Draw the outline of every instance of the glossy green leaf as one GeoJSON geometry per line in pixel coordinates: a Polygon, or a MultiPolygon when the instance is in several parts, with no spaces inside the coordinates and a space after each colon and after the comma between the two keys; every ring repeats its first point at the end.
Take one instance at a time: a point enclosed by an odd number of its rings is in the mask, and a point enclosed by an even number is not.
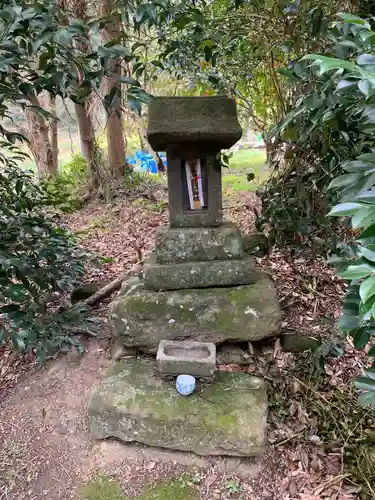
{"type": "Polygon", "coordinates": [[[341,93],[343,93],[349,90],[351,90],[355,87],[357,86],[357,80],[353,80],[343,79],[339,81],[335,90],[337,91],[335,92],[341,91],[341,93]]]}
{"type": "Polygon", "coordinates": [[[364,209],[365,205],[358,203],[353,203],[347,202],[349,203],[343,203],[339,204],[332,208],[328,214],[326,215],[331,216],[339,216],[337,217],[346,216],[351,216],[355,214],[357,212],[364,209]]]}
{"type": "Polygon", "coordinates": [[[357,239],[357,241],[358,241],[371,237],[375,237],[375,224],[370,226],[361,232],[357,239]]]}
{"type": "Polygon", "coordinates": [[[371,296],[375,295],[375,276],[373,275],[368,278],[361,283],[360,288],[360,296],[363,302],[366,302],[371,296]]]}
{"type": "Polygon", "coordinates": [[[369,260],[373,262],[375,262],[375,244],[369,244],[365,246],[359,246],[358,250],[361,252],[362,256],[369,260]]]}
{"type": "Polygon", "coordinates": [[[312,60],[314,66],[319,66],[321,75],[328,71],[335,69],[354,69],[354,63],[345,60],[337,59],[317,54],[307,54],[300,59],[303,60],[312,60]]]}
{"type": "Polygon", "coordinates": [[[127,94],[127,100],[130,107],[133,111],[139,115],[140,115],[141,111],[141,104],[138,99],[137,99],[132,95],[127,94]]]}
{"type": "Polygon", "coordinates": [[[358,328],[360,323],[359,318],[358,316],[354,315],[348,315],[344,314],[344,315],[340,317],[338,324],[339,327],[341,331],[349,331],[353,329],[358,328]]]}
{"type": "Polygon", "coordinates": [[[18,334],[15,334],[11,335],[11,338],[13,345],[17,351],[24,351],[26,346],[25,345],[24,340],[18,334]]]}
{"type": "Polygon", "coordinates": [[[356,213],[352,218],[351,222],[353,229],[365,228],[370,226],[374,224],[375,222],[375,208],[371,206],[369,206],[369,208],[364,209],[356,213]]]}
{"type": "Polygon", "coordinates": [[[135,86],[140,87],[140,85],[139,81],[132,78],[128,76],[124,76],[120,78],[120,81],[123,83],[129,84],[135,86]]]}
{"type": "Polygon", "coordinates": [[[143,6],[141,6],[137,8],[135,16],[135,21],[140,24],[143,20],[145,16],[145,10],[143,6]]]}
{"type": "Polygon", "coordinates": [[[346,22],[349,23],[358,24],[363,26],[369,29],[370,27],[369,23],[367,21],[360,17],[353,14],[345,13],[341,13],[341,12],[337,15],[346,22]]]}
{"type": "Polygon", "coordinates": [[[366,54],[366,53],[358,56],[356,60],[358,65],[375,65],[375,55],[371,54],[366,54]]]}
{"type": "Polygon", "coordinates": [[[367,97],[369,96],[371,89],[372,88],[370,83],[369,80],[362,80],[358,83],[358,87],[361,92],[367,97]]]}
{"type": "Polygon", "coordinates": [[[355,385],[357,389],[365,391],[375,391],[375,381],[373,378],[364,376],[360,377],[355,380],[355,385]]]}
{"type": "Polygon", "coordinates": [[[370,405],[374,411],[375,409],[375,394],[371,389],[369,392],[365,392],[359,395],[358,398],[358,402],[361,407],[368,408],[370,405]]]}
{"type": "Polygon", "coordinates": [[[356,349],[361,350],[367,345],[370,339],[370,335],[368,333],[366,328],[362,327],[356,331],[353,337],[353,339],[354,345],[356,349]]]}
{"type": "Polygon", "coordinates": [[[363,278],[374,272],[375,269],[370,266],[371,265],[365,264],[361,264],[357,265],[353,264],[354,265],[348,265],[345,270],[339,271],[337,271],[337,275],[342,278],[347,279],[358,279],[363,278]]]}
{"type": "Polygon", "coordinates": [[[371,204],[375,202],[375,188],[371,188],[373,189],[368,189],[364,191],[359,192],[355,197],[355,200],[358,201],[363,201],[367,203],[371,203],[371,204]]]}
{"type": "Polygon", "coordinates": [[[366,162],[370,162],[375,164],[375,153],[364,153],[359,156],[358,159],[359,160],[366,162]]]}
{"type": "Polygon", "coordinates": [[[359,172],[363,171],[365,172],[374,169],[374,164],[370,162],[358,160],[352,160],[354,161],[349,161],[345,163],[342,165],[343,169],[347,171],[348,172],[359,172]]]}
{"type": "Polygon", "coordinates": [[[333,179],[330,183],[328,187],[328,189],[333,189],[342,188],[346,187],[351,186],[359,180],[364,175],[361,173],[351,173],[347,174],[341,175],[333,179]]]}

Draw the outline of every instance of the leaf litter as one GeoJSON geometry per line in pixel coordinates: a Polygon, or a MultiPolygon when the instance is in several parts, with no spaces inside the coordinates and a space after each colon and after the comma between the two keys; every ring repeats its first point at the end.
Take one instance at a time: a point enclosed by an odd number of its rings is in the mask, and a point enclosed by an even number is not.
{"type": "MultiPolygon", "coordinates": [[[[269,386],[268,444],[261,473],[255,481],[242,478],[242,498],[257,500],[315,500],[319,499],[342,500],[375,498],[375,452],[374,417],[366,410],[358,407],[351,382],[367,362],[365,352],[357,352],[348,339],[340,339],[335,325],[340,313],[340,302],[347,285],[335,277],[322,258],[296,252],[286,248],[281,250],[271,249],[266,256],[257,259],[258,265],[270,274],[275,283],[282,310],[282,331],[294,331],[311,336],[329,345],[341,342],[345,344],[345,355],[341,357],[328,356],[322,367],[316,354],[304,353],[297,355],[284,352],[277,339],[256,347],[250,366],[229,365],[221,366],[222,370],[241,370],[264,377],[269,386]]],[[[62,217],[62,222],[76,234],[80,244],[104,259],[100,267],[89,267],[86,280],[109,282],[131,268],[152,250],[154,233],[159,226],[167,223],[167,194],[164,188],[155,193],[126,199],[119,198],[111,203],[93,202],[77,212],[62,217]]],[[[252,232],[259,203],[252,192],[247,195],[233,195],[224,206],[225,215],[238,225],[244,233],[252,232]]],[[[4,392],[16,384],[22,373],[28,371],[35,363],[32,356],[18,357],[5,345],[0,348],[0,390],[4,392]]],[[[216,473],[211,471],[202,483],[205,493],[217,485],[216,473]]],[[[106,315],[107,302],[99,306],[99,314],[106,315]]],[[[218,488],[215,498],[222,498],[218,488]]]]}

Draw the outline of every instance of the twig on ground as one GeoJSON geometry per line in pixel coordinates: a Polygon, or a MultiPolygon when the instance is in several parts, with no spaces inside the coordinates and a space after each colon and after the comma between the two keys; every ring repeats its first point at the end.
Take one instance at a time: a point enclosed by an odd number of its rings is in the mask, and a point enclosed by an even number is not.
{"type": "Polygon", "coordinates": [[[83,304],[90,306],[92,306],[112,293],[120,288],[125,278],[134,271],[134,267],[143,263],[145,259],[145,257],[136,263],[131,269],[118,278],[117,278],[111,282],[83,301],[83,304]]]}
{"type": "Polygon", "coordinates": [[[291,441],[299,436],[305,432],[305,430],[303,430],[279,442],[275,443],[274,444],[275,447],[278,447],[282,445],[287,443],[287,442],[291,441]]]}
{"type": "Polygon", "coordinates": [[[314,495],[318,495],[322,492],[328,487],[329,487],[338,482],[342,481],[347,478],[350,477],[350,474],[344,474],[337,476],[328,481],[327,481],[320,486],[314,491],[314,495]]]}

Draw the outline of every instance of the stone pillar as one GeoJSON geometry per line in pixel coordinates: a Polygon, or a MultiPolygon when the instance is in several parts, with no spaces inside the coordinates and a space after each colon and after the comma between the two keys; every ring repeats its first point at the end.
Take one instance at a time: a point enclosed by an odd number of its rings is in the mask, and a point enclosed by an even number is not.
{"type": "MultiPolygon", "coordinates": [[[[245,256],[240,233],[232,223],[222,221],[220,150],[233,145],[241,136],[234,101],[223,97],[156,98],[150,105],[148,139],[154,150],[167,150],[170,227],[159,228],[156,235],[155,250],[144,266],[144,279],[134,278],[124,281],[121,291],[111,307],[111,321],[116,335],[126,347],[135,347],[144,353],[155,354],[160,345],[158,368],[165,373],[180,374],[181,370],[211,376],[215,366],[215,347],[206,343],[249,342],[276,335],[279,331],[281,314],[272,280],[256,269],[253,260],[245,256]],[[198,344],[203,353],[192,355],[198,344]],[[171,367],[171,358],[182,365],[171,367]]],[[[266,386],[264,382],[243,372],[229,373],[216,372],[213,384],[201,384],[197,393],[183,399],[171,384],[161,379],[152,360],[139,359],[121,362],[93,394],[89,406],[90,435],[100,439],[111,437],[208,455],[218,454],[248,456],[262,453],[265,441],[267,406],[266,386]]]]}
{"type": "Polygon", "coordinates": [[[235,102],[231,99],[224,97],[156,97],[149,106],[148,140],[154,150],[167,152],[168,166],[168,183],[170,224],[171,228],[186,227],[195,227],[220,226],[222,222],[222,204],[220,150],[229,148],[241,138],[242,131],[237,119],[235,102]],[[197,191],[197,206],[192,206],[188,187],[190,183],[196,185],[197,191]],[[189,182],[192,169],[198,174],[189,182]]]}
{"type": "Polygon", "coordinates": [[[272,281],[256,268],[254,261],[244,253],[241,234],[232,222],[222,221],[221,168],[218,156],[221,150],[234,144],[241,136],[241,129],[238,122],[234,100],[224,97],[157,97],[150,103],[149,112],[148,140],[155,151],[167,151],[170,226],[157,228],[155,242],[155,250],[145,262],[143,280],[127,281],[112,308],[112,320],[116,333],[127,346],[135,346],[144,352],[155,353],[160,340],[186,339],[218,344],[228,341],[252,341],[271,336],[279,330],[281,315],[272,281]]]}

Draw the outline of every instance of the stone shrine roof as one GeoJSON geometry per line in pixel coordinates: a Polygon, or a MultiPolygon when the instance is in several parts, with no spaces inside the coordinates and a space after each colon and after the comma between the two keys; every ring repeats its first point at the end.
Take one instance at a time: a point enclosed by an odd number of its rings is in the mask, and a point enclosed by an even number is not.
{"type": "Polygon", "coordinates": [[[241,138],[242,132],[237,117],[235,100],[226,97],[218,96],[209,97],[156,97],[149,103],[148,122],[148,139],[152,147],[158,151],[165,151],[167,144],[183,144],[205,143],[215,147],[219,150],[229,148],[241,138]]]}

